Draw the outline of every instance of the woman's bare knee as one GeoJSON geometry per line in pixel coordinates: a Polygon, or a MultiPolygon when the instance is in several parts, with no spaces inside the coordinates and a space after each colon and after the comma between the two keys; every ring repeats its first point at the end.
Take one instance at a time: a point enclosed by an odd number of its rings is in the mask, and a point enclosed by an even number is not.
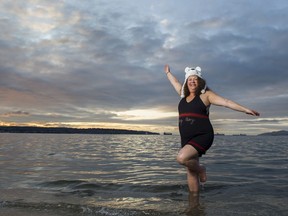
{"type": "Polygon", "coordinates": [[[198,153],[196,149],[190,145],[187,145],[183,147],[179,152],[176,159],[178,163],[182,165],[186,165],[189,160],[194,159],[198,160],[198,153]]]}
{"type": "Polygon", "coordinates": [[[187,161],[187,159],[185,158],[183,154],[178,154],[176,158],[177,162],[182,165],[185,165],[187,161]]]}

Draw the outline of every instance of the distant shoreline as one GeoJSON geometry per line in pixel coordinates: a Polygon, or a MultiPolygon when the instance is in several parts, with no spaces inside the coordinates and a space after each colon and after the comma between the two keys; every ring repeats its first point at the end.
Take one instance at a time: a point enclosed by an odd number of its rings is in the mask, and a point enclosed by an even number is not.
{"type": "MultiPolygon", "coordinates": [[[[46,133],[55,134],[112,134],[143,135],[160,135],[160,133],[145,131],[130,130],[124,129],[116,129],[94,128],[79,128],[57,127],[46,127],[26,126],[0,126],[0,133],[41,133],[48,134],[46,133]]],[[[276,131],[259,134],[255,136],[288,136],[288,131],[282,130],[278,131],[276,131]]],[[[215,136],[226,136],[226,134],[218,133],[216,133],[215,136]]],[[[231,136],[246,136],[246,134],[234,134],[231,136]]],[[[170,133],[164,132],[164,135],[171,134],[172,136],[172,133],[170,133]]]]}
{"type": "Polygon", "coordinates": [[[114,129],[94,128],[75,128],[55,127],[45,127],[25,126],[0,126],[0,133],[44,133],[65,134],[128,134],[149,135],[159,135],[159,133],[157,133],[146,131],[127,130],[123,129],[114,129]]]}
{"type": "Polygon", "coordinates": [[[288,131],[282,130],[278,131],[276,131],[264,133],[257,135],[260,136],[288,136],[288,131]]]}

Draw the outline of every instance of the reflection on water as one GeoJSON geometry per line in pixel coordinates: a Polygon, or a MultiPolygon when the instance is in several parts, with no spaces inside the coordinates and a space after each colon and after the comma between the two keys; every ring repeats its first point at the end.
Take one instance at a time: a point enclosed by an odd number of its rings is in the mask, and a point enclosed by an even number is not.
{"type": "MultiPolygon", "coordinates": [[[[279,137],[215,137],[214,144],[207,154],[200,158],[207,168],[208,181],[199,194],[189,194],[186,182],[186,170],[174,160],[180,147],[178,136],[101,135],[18,134],[0,134],[0,166],[1,172],[0,187],[1,199],[6,202],[4,206],[13,208],[20,205],[31,208],[33,202],[41,210],[43,203],[54,208],[61,203],[67,203],[73,206],[78,213],[83,208],[99,215],[144,215],[175,215],[286,215],[287,207],[282,203],[287,203],[287,172],[283,172],[287,167],[287,139],[279,137]]],[[[74,215],[70,212],[65,215],[74,215]]]]}

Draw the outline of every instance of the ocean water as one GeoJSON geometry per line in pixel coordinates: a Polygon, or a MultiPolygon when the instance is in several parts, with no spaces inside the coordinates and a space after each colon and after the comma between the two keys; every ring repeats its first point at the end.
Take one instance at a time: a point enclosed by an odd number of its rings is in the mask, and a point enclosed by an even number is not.
{"type": "Polygon", "coordinates": [[[0,215],[11,216],[40,216],[108,215],[118,216],[159,215],[228,216],[235,215],[284,216],[288,215],[288,137],[244,136],[216,136],[213,146],[199,161],[206,166],[208,180],[201,190],[199,195],[189,194],[187,186],[185,168],[177,164],[175,160],[180,144],[179,136],[147,135],[87,135],[65,134],[0,134],[0,215]]]}

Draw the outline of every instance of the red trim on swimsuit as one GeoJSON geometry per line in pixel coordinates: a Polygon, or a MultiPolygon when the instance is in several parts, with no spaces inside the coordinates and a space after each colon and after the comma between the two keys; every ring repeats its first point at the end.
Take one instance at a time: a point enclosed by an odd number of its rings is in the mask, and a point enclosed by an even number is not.
{"type": "Polygon", "coordinates": [[[202,151],[206,152],[206,149],[202,147],[202,146],[195,142],[191,140],[187,143],[193,145],[194,145],[201,149],[202,151]]]}
{"type": "Polygon", "coordinates": [[[178,117],[193,117],[206,118],[210,118],[208,116],[195,113],[183,113],[178,115],[180,116],[178,117]]]}

